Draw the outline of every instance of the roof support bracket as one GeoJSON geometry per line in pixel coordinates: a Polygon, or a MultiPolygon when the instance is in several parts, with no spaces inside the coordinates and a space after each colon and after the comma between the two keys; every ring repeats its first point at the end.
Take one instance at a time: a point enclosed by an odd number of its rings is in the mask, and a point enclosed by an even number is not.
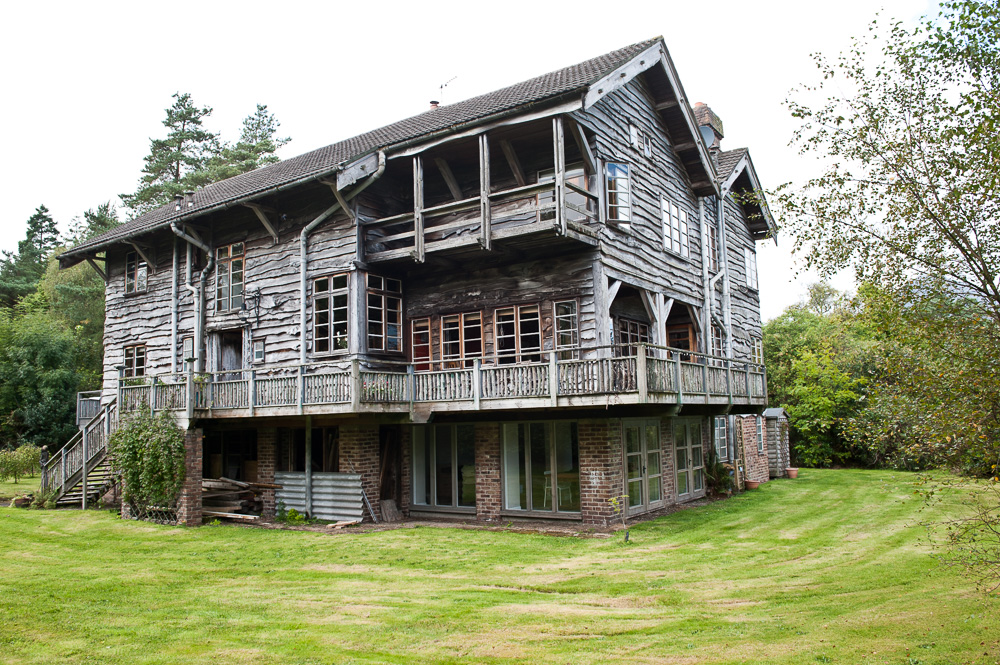
{"type": "Polygon", "coordinates": [[[524,187],[527,183],[524,173],[519,160],[510,141],[502,138],[499,142],[508,164],[514,176],[516,182],[519,187],[524,187]]]}
{"type": "Polygon", "coordinates": [[[246,207],[251,209],[256,215],[261,223],[272,238],[275,245],[279,242],[279,236],[275,227],[268,218],[262,206],[256,203],[248,202],[243,204],[246,207]]]}
{"type": "Polygon", "coordinates": [[[142,258],[146,262],[148,270],[152,273],[156,273],[156,266],[154,262],[147,253],[148,248],[140,245],[134,242],[129,242],[129,244],[142,258]]]}
{"type": "MultiPolygon", "coordinates": [[[[107,268],[103,269],[96,263],[95,258],[97,257],[92,257],[88,256],[86,259],[87,263],[94,269],[106,284],[108,283],[108,275],[105,269],[107,268]]],[[[106,264],[106,258],[105,261],[106,264]]]]}
{"type": "Polygon", "coordinates": [[[583,158],[588,175],[594,175],[598,174],[597,161],[592,151],[585,135],[580,125],[571,118],[567,117],[567,123],[572,135],[583,158]]]}

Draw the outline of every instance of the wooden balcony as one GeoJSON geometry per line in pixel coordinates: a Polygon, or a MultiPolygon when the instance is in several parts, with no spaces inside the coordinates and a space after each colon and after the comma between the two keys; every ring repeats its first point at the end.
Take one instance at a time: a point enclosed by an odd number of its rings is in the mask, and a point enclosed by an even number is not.
{"type": "Polygon", "coordinates": [[[638,344],[633,355],[598,357],[598,348],[541,353],[542,362],[506,365],[474,360],[469,367],[422,369],[403,363],[373,363],[354,358],[343,362],[256,368],[247,370],[121,380],[117,398],[122,412],[173,410],[188,412],[189,417],[214,418],[336,414],[392,413],[475,412],[495,410],[607,407],[614,405],[660,404],[669,406],[713,405],[723,410],[734,407],[763,407],[766,403],[766,382],[764,366],[673,349],[638,344]],[[573,352],[581,358],[565,358],[573,352]]]}

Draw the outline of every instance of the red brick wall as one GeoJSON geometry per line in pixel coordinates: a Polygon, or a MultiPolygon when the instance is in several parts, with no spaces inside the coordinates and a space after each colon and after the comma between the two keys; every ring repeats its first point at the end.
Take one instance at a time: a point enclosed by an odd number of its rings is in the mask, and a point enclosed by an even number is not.
{"type": "MultiPolygon", "coordinates": [[[[276,428],[260,428],[257,433],[258,481],[262,483],[274,483],[276,456],[276,447],[278,432],[276,428]]],[[[264,491],[262,497],[263,502],[262,517],[266,520],[274,519],[275,512],[275,492],[272,488],[264,491]]]]}
{"type": "Polygon", "coordinates": [[[756,418],[752,416],[738,417],[736,418],[737,426],[742,427],[746,476],[747,480],[759,482],[767,482],[770,476],[769,469],[767,447],[767,436],[764,437],[764,450],[758,453],[758,442],[756,430],[756,418]]]}
{"type": "Polygon", "coordinates": [[[412,498],[412,470],[411,466],[412,454],[412,427],[402,426],[400,430],[401,462],[402,466],[401,473],[401,494],[398,508],[405,515],[409,516],[409,509],[412,498]]]}
{"type": "Polygon", "coordinates": [[[500,519],[501,503],[502,499],[500,423],[481,423],[475,425],[476,502],[476,518],[481,521],[496,521],[500,519]]]}
{"type": "Polygon", "coordinates": [[[609,498],[623,494],[621,424],[619,420],[583,420],[578,423],[580,464],[581,506],[582,519],[584,523],[607,525],[613,516],[613,510],[609,498]]]}
{"type": "MultiPolygon", "coordinates": [[[[356,472],[362,474],[362,486],[376,516],[381,518],[379,502],[379,429],[377,425],[350,425],[340,427],[340,464],[341,472],[351,473],[356,472]]],[[[365,520],[370,519],[365,509],[365,520]]]]}
{"type": "Polygon", "coordinates": [[[665,505],[675,504],[677,500],[676,490],[675,458],[672,426],[673,418],[661,418],[660,425],[661,469],[663,486],[662,491],[665,505]]]}
{"type": "Polygon", "coordinates": [[[178,523],[189,526],[200,525],[202,521],[202,485],[203,463],[203,429],[190,429],[185,432],[185,476],[177,506],[177,515],[178,523]]]}

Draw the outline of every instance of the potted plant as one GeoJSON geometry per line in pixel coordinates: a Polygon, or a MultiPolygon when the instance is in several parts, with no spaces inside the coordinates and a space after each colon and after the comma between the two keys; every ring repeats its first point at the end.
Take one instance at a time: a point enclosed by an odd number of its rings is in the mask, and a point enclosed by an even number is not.
{"type": "Polygon", "coordinates": [[[797,478],[798,471],[799,469],[795,467],[789,467],[785,469],[787,478],[792,479],[797,478]]]}

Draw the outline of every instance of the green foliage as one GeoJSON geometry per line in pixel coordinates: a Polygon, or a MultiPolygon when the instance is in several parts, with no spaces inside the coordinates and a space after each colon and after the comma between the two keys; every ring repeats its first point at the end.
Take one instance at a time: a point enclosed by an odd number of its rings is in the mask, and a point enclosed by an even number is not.
{"type": "Polygon", "coordinates": [[[104,342],[103,337],[105,314],[105,285],[101,277],[87,264],[78,264],[66,269],[60,269],[57,260],[53,257],[38,285],[38,293],[43,294],[48,305],[46,309],[48,318],[61,329],[72,331],[77,341],[76,352],[76,368],[86,389],[95,389],[100,386],[103,362],[104,342]]]}
{"type": "Polygon", "coordinates": [[[70,231],[66,241],[72,246],[106,232],[121,225],[116,208],[109,201],[99,205],[94,209],[89,209],[83,213],[83,218],[74,218],[70,224],[70,231]]]}
{"type": "Polygon", "coordinates": [[[39,448],[30,444],[26,444],[14,449],[0,450],[0,482],[10,480],[16,483],[23,477],[36,475],[39,469],[39,448]]]}
{"type": "Polygon", "coordinates": [[[123,489],[122,499],[135,510],[173,507],[181,489],[185,474],[185,458],[184,433],[175,423],[169,413],[163,412],[155,417],[144,413],[134,415],[123,421],[110,440],[111,461],[115,472],[121,474],[123,489]]]}
{"type": "Polygon", "coordinates": [[[0,307],[12,308],[23,298],[32,293],[45,270],[47,257],[58,244],[58,230],[46,206],[40,205],[27,221],[25,239],[18,243],[17,253],[3,252],[3,259],[0,263],[0,307]]]}
{"type": "Polygon", "coordinates": [[[217,181],[254,170],[262,166],[279,161],[275,152],[292,139],[278,137],[277,132],[280,125],[275,116],[267,111],[267,106],[258,104],[255,113],[244,119],[240,138],[235,145],[224,145],[220,151],[208,164],[209,176],[212,182],[217,181]]]}
{"type": "Polygon", "coordinates": [[[719,460],[714,449],[711,449],[708,455],[707,462],[704,469],[709,493],[717,496],[731,493],[734,488],[734,479],[730,469],[727,465],[719,460]]]}

